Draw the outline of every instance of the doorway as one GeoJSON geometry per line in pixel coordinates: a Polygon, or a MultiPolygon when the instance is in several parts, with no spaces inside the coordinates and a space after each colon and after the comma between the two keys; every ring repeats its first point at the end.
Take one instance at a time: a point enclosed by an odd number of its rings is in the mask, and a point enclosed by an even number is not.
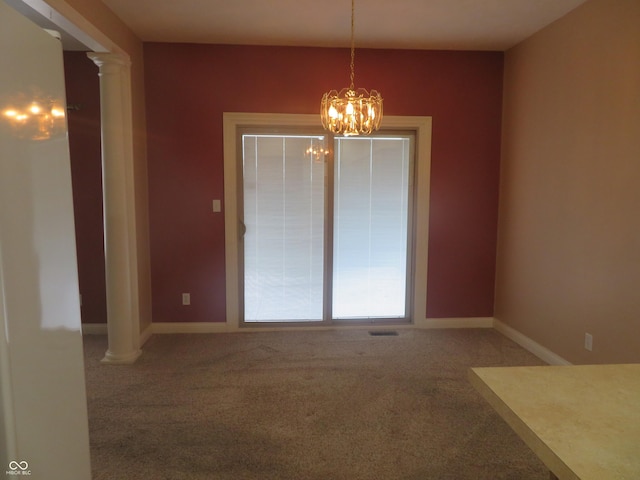
{"type": "MultiPolygon", "coordinates": [[[[386,117],[381,136],[346,139],[329,137],[319,128],[317,115],[234,113],[224,113],[224,124],[226,289],[227,329],[261,327],[315,326],[321,328],[376,322],[420,323],[426,320],[426,295],[431,127],[431,117],[386,117]],[[265,207],[267,200],[262,197],[245,200],[245,170],[243,150],[249,144],[255,155],[256,143],[242,144],[244,134],[254,136],[249,141],[265,141],[280,177],[279,189],[286,192],[287,182],[300,188],[302,178],[322,178],[322,183],[307,183],[306,190],[314,193],[315,199],[292,203],[293,208],[318,211],[321,204],[323,214],[311,221],[288,223],[286,228],[296,225],[299,233],[304,226],[314,232],[315,238],[306,237],[298,243],[323,254],[314,261],[305,256],[307,265],[312,265],[311,274],[316,291],[320,287],[322,301],[313,300],[314,315],[270,315],[250,317],[246,322],[245,264],[252,252],[245,253],[245,244],[259,220],[245,217],[245,202],[265,207]],[[366,231],[367,255],[360,255],[360,259],[386,260],[380,265],[372,264],[373,270],[389,268],[390,259],[403,258],[404,274],[394,275],[404,294],[394,309],[383,312],[340,310],[335,290],[346,291],[344,280],[356,270],[355,264],[342,263],[344,278],[340,279],[340,259],[359,260],[349,253],[347,240],[354,230],[348,214],[357,204],[361,210],[364,198],[371,204],[365,216],[374,220],[394,218],[404,231],[404,237],[395,236],[395,245],[402,243],[403,249],[390,254],[387,248],[383,253],[369,255],[369,248],[374,248],[392,228],[383,228],[383,234],[376,233],[374,221],[370,228],[359,227],[355,230],[366,231]],[[373,193],[375,189],[390,183],[389,172],[379,166],[370,171],[372,150],[389,151],[388,145],[381,147],[375,143],[391,142],[394,137],[403,137],[396,141],[409,151],[409,163],[405,163],[404,218],[390,209],[394,202],[376,201],[385,197],[384,193],[373,193]],[[311,155],[324,154],[324,159],[307,157],[295,165],[291,164],[291,158],[305,154],[308,150],[311,155]],[[357,162],[361,163],[362,178],[349,176],[348,166],[353,167],[357,162]],[[361,191],[361,195],[350,198],[344,192],[361,191]],[[363,178],[372,184],[364,188],[363,178]]],[[[291,271],[292,266],[300,267],[299,261],[284,260],[281,254],[264,257],[291,271]]],[[[360,271],[351,282],[360,293],[377,290],[363,288],[370,280],[360,271]]],[[[351,251],[363,252],[364,238],[351,235],[353,239],[351,251]]],[[[379,294],[366,293],[380,305],[393,303],[379,301],[379,294]]],[[[265,283],[254,277],[251,281],[264,287],[265,283]]],[[[280,202],[280,221],[284,221],[283,208],[280,202]]],[[[292,278],[302,278],[299,269],[292,278]]],[[[293,253],[281,246],[279,252],[293,253]]],[[[388,293],[394,290],[383,284],[384,289],[388,293]]],[[[394,160],[395,167],[404,163],[394,160]]],[[[278,276],[285,278],[282,269],[278,276]]],[[[355,218],[364,216],[361,211],[355,218]]],[[[257,188],[248,184],[249,190],[257,188]]],[[[310,292],[308,284],[303,288],[310,292]]]]}
{"type": "Polygon", "coordinates": [[[242,170],[241,194],[243,233],[241,239],[242,293],[243,324],[313,322],[408,322],[408,292],[410,287],[411,239],[412,170],[415,135],[410,133],[384,132],[370,137],[335,137],[313,133],[264,133],[257,129],[249,129],[241,134],[242,170]]]}

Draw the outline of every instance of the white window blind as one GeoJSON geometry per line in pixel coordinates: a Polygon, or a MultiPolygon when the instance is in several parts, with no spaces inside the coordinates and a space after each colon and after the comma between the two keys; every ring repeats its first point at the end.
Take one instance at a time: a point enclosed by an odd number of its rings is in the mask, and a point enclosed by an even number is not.
{"type": "Polygon", "coordinates": [[[323,317],[324,249],[324,206],[325,200],[324,163],[308,151],[325,144],[323,138],[315,136],[243,135],[243,178],[244,220],[246,231],[244,238],[244,319],[248,322],[320,321],[323,317]]]}
{"type": "Polygon", "coordinates": [[[407,302],[406,296],[410,165],[410,137],[358,137],[336,138],[335,146],[333,305],[333,319],[382,318],[401,318],[406,316],[407,302]]]}

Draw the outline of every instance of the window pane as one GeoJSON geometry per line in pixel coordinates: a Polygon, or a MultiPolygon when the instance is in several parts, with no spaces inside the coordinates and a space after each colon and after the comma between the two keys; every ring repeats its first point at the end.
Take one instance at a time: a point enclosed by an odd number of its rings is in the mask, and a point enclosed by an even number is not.
{"type": "Polygon", "coordinates": [[[324,161],[309,154],[309,148],[323,143],[322,137],[267,135],[243,135],[244,222],[247,228],[244,238],[244,318],[246,322],[318,321],[323,319],[324,197],[324,161]]]}
{"type": "Polygon", "coordinates": [[[410,139],[401,137],[385,138],[381,137],[359,138],[336,138],[334,220],[333,318],[338,319],[373,318],[402,318],[406,315],[407,243],[409,186],[410,139]]]}

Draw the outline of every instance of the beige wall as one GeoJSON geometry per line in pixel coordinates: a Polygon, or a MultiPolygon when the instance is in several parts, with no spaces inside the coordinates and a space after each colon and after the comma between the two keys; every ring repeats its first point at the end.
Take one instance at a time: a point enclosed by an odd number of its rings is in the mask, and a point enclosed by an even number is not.
{"type": "Polygon", "coordinates": [[[132,112],[134,151],[135,199],[138,250],[137,255],[139,279],[139,303],[140,327],[142,332],[151,322],[151,302],[149,250],[148,203],[145,105],[143,55],[143,46],[141,40],[109,9],[99,0],[46,0],[51,7],[110,52],[127,54],[131,59],[132,112]]]}
{"type": "Polygon", "coordinates": [[[506,53],[505,70],[502,167],[495,317],[545,347],[573,363],[640,362],[640,0],[591,0],[506,53]],[[593,334],[593,352],[584,349],[585,331],[593,334]]]}

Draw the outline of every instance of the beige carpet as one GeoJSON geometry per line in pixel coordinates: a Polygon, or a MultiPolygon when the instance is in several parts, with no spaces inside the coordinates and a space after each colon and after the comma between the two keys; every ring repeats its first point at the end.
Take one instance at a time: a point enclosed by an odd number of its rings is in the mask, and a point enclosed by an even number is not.
{"type": "Polygon", "coordinates": [[[370,336],[366,330],[188,335],[155,335],[146,343],[142,357],[132,366],[101,365],[99,361],[107,348],[105,336],[85,336],[85,349],[93,480],[148,479],[219,479],[248,480],[289,479],[320,480],[425,479],[460,480],[548,480],[547,469],[468,383],[467,374],[471,366],[542,365],[541,361],[490,328],[456,330],[398,330],[398,336],[370,336]]]}

